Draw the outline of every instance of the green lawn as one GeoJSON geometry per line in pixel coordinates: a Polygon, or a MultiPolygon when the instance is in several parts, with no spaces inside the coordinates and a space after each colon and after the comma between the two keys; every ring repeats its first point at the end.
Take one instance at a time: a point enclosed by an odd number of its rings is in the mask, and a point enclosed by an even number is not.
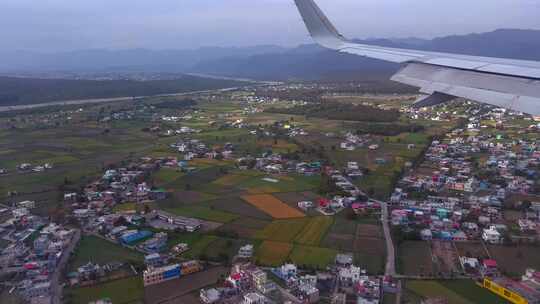
{"type": "Polygon", "coordinates": [[[80,266],[89,262],[98,263],[102,265],[107,263],[116,261],[119,262],[142,262],[143,258],[143,255],[137,252],[94,236],[84,236],[81,240],[77,247],[70,263],[70,269],[74,270],[80,266]]]}
{"type": "Polygon", "coordinates": [[[100,299],[109,298],[112,302],[116,304],[139,303],[143,303],[144,291],[143,282],[141,277],[138,276],[110,282],[91,287],[80,288],[69,290],[66,294],[66,303],[79,304],[86,304],[91,301],[95,301],[100,299]]]}

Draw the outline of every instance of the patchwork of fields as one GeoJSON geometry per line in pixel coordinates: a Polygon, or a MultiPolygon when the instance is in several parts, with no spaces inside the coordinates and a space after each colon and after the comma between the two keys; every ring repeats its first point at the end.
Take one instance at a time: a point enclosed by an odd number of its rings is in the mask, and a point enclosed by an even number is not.
{"type": "MultiPolygon", "coordinates": [[[[170,193],[167,199],[148,204],[150,209],[160,209],[176,215],[202,219],[212,228],[196,233],[168,232],[168,249],[179,243],[187,243],[190,249],[178,257],[182,259],[201,259],[225,264],[231,262],[241,246],[252,243],[255,247],[255,261],[261,265],[276,266],[291,261],[304,268],[323,269],[333,263],[338,253],[353,253],[356,263],[371,274],[383,274],[386,251],[378,217],[359,218],[345,211],[335,216],[323,216],[316,210],[303,211],[296,206],[299,201],[315,201],[335,194],[326,192],[320,175],[306,176],[290,172],[286,174],[268,174],[254,169],[240,170],[235,159],[282,153],[283,158],[303,162],[320,162],[340,170],[350,161],[358,162],[361,167],[369,169],[369,174],[354,182],[371,196],[386,199],[392,187],[392,181],[407,161],[413,160],[429,142],[429,136],[444,130],[439,125],[429,126],[425,133],[404,133],[394,136],[370,135],[370,142],[381,146],[376,152],[361,147],[355,151],[344,151],[338,147],[344,131],[362,131],[345,121],[266,113],[245,114],[244,104],[228,101],[200,101],[192,118],[176,122],[157,122],[149,116],[125,120],[100,121],[104,116],[133,107],[128,103],[103,106],[83,105],[84,110],[57,125],[40,125],[0,130],[3,146],[0,152],[0,167],[9,169],[9,174],[0,176],[0,193],[19,192],[19,200],[35,200],[39,206],[34,212],[45,215],[56,215],[64,193],[76,191],[101,177],[105,169],[128,167],[142,157],[176,157],[180,161],[184,156],[170,148],[180,140],[198,139],[208,147],[222,151],[227,144],[235,146],[231,159],[195,159],[188,161],[189,171],[173,164],[148,173],[147,183],[149,187],[163,189],[170,193]],[[275,122],[292,121],[294,125],[307,131],[308,135],[289,138],[283,132],[279,136],[254,134],[247,128],[232,128],[229,123],[238,119],[269,130],[275,122]],[[35,164],[52,163],[54,168],[39,174],[17,174],[16,165],[25,162],[35,164]],[[170,136],[162,134],[164,130],[175,130],[182,126],[196,128],[201,132],[170,136]],[[148,131],[158,124],[160,131],[148,131]],[[384,158],[385,164],[380,163],[377,158],[384,158]],[[416,148],[408,148],[408,144],[415,144],[416,148]]],[[[70,263],[70,271],[90,261],[101,264],[118,261],[142,266],[143,256],[136,252],[93,236],[84,236],[70,263]]],[[[138,303],[143,297],[140,279],[127,278],[91,288],[72,289],[68,294],[70,303],[87,303],[99,297],[109,297],[116,303],[138,303]]],[[[434,272],[429,249],[420,245],[405,245],[403,259],[406,263],[403,272],[407,274],[426,274],[434,272]],[[421,266],[421,272],[411,268],[421,266]]],[[[424,288],[447,293],[458,303],[468,304],[471,299],[459,292],[471,286],[424,285],[412,281],[408,288],[420,296],[424,288]]],[[[509,271],[520,270],[525,263],[513,263],[516,257],[505,251],[494,249],[491,253],[499,259],[508,259],[500,266],[509,271]]],[[[141,210],[140,204],[129,202],[115,207],[116,212],[141,210]]],[[[538,263],[531,250],[524,248],[521,252],[530,261],[538,263]]],[[[171,109],[165,109],[158,115],[170,115],[171,109]]],[[[477,249],[470,247],[458,250],[473,251],[477,249]]]]}

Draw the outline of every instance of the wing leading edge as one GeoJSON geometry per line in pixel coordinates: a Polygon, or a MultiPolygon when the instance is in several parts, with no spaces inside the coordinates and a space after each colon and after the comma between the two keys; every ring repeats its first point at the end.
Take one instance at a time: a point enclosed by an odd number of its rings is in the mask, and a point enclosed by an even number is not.
{"type": "Polygon", "coordinates": [[[315,41],[324,47],[341,52],[403,64],[402,69],[392,77],[392,80],[414,86],[419,87],[421,92],[432,95],[419,101],[418,106],[431,105],[445,102],[458,97],[469,99],[535,115],[540,115],[540,62],[454,54],[382,47],[355,43],[348,40],[340,34],[313,0],[294,0],[310,34],[315,41]]]}

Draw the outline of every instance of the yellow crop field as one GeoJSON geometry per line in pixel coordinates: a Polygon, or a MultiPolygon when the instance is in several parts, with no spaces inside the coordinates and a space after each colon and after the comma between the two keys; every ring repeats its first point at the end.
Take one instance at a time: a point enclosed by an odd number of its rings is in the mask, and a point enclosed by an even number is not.
{"type": "Polygon", "coordinates": [[[289,206],[273,196],[268,194],[258,194],[254,195],[248,195],[242,196],[242,199],[275,218],[279,219],[296,218],[301,217],[305,217],[305,214],[296,209],[289,206]]]}

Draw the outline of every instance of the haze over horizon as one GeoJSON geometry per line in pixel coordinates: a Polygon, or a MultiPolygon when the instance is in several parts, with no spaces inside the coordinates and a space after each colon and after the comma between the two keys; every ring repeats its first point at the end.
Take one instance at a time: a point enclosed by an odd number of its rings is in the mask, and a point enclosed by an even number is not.
{"type": "MultiPolygon", "coordinates": [[[[4,0],[0,14],[0,37],[5,46],[4,50],[26,50],[51,52],[84,49],[121,49],[136,48],[159,49],[192,49],[205,46],[215,47],[269,45],[293,46],[310,42],[308,35],[295,8],[292,0],[229,0],[225,1],[211,0],[162,0],[158,2],[118,0],[112,1],[101,0],[87,1],[52,0],[42,4],[32,0],[4,0]]],[[[318,0],[317,2],[346,36],[352,38],[404,38],[408,37],[429,38],[449,35],[491,31],[502,28],[540,29],[540,1],[530,0],[481,0],[475,1],[457,0],[447,3],[419,0],[318,0]]]]}

